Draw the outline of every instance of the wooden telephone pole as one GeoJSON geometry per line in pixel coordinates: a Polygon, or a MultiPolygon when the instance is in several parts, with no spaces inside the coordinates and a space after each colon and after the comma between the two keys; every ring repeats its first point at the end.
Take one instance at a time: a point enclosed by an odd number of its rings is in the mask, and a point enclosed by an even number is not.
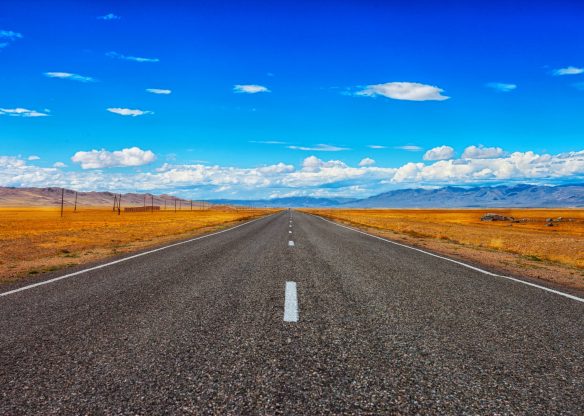
{"type": "Polygon", "coordinates": [[[76,212],[77,208],[77,201],[78,197],[78,193],[76,190],[75,195],[74,211],[76,212]]]}

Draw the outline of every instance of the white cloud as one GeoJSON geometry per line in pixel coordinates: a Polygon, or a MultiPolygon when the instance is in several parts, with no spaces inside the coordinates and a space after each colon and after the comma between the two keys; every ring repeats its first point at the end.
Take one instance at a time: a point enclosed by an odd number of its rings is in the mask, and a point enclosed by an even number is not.
{"type": "Polygon", "coordinates": [[[340,160],[322,160],[314,156],[306,157],[300,167],[282,163],[250,168],[197,164],[165,164],[160,168],[142,172],[99,169],[117,166],[137,166],[154,161],[154,154],[137,148],[115,152],[105,151],[78,152],[74,157],[75,162],[85,164],[85,170],[80,171],[63,168],[37,166],[19,157],[0,156],[0,186],[56,186],[84,190],[143,191],[186,192],[190,189],[199,189],[204,195],[228,190],[229,194],[245,198],[289,193],[325,196],[366,196],[397,187],[422,186],[442,186],[451,184],[498,183],[525,181],[532,183],[543,183],[582,180],[584,176],[584,151],[555,154],[537,154],[530,151],[513,153],[499,158],[442,160],[428,163],[407,163],[398,167],[350,166],[340,160]]]}
{"type": "Polygon", "coordinates": [[[287,146],[288,148],[293,150],[312,151],[321,151],[332,152],[350,150],[349,148],[340,147],[326,144],[317,144],[317,145],[309,147],[305,146],[297,146],[293,145],[287,146]]]}
{"type": "Polygon", "coordinates": [[[552,72],[554,76],[572,75],[576,75],[584,73],[584,68],[571,66],[566,67],[557,69],[552,72]]]}
{"type": "Polygon", "coordinates": [[[367,157],[358,162],[360,167],[370,166],[374,165],[376,163],[374,159],[367,157]]]}
{"type": "Polygon", "coordinates": [[[17,39],[21,39],[23,37],[22,34],[17,32],[4,30],[0,30],[0,38],[5,39],[9,39],[7,40],[13,41],[17,39]]]}
{"type": "Polygon", "coordinates": [[[388,147],[381,145],[369,145],[366,147],[373,149],[385,149],[388,147]]]}
{"type": "Polygon", "coordinates": [[[35,111],[37,110],[31,110],[24,108],[18,108],[10,109],[0,108],[0,115],[6,115],[16,117],[44,117],[48,116],[48,110],[43,110],[46,112],[35,111]]]}
{"type": "Polygon", "coordinates": [[[97,81],[92,77],[84,76],[72,73],[62,72],[47,72],[43,74],[50,78],[54,78],[67,79],[75,81],[87,83],[89,82],[93,82],[97,81]]]}
{"type": "Polygon", "coordinates": [[[8,46],[13,42],[18,39],[22,39],[23,35],[17,32],[4,30],[0,30],[0,49],[4,48],[8,46]]]}
{"type": "Polygon", "coordinates": [[[486,87],[494,89],[501,92],[509,92],[514,90],[518,87],[517,86],[516,84],[504,83],[496,82],[486,83],[486,87]]]}
{"type": "Polygon", "coordinates": [[[105,53],[107,57],[118,59],[143,63],[148,62],[153,63],[161,61],[157,58],[146,58],[142,57],[128,56],[121,54],[112,51],[112,52],[105,53]]]}
{"type": "Polygon", "coordinates": [[[65,163],[61,162],[55,162],[53,165],[53,167],[58,168],[63,168],[68,166],[65,163]]]}
{"type": "Polygon", "coordinates": [[[100,150],[82,151],[77,152],[71,159],[74,163],[79,163],[83,169],[97,169],[115,167],[119,167],[142,166],[154,162],[156,158],[155,154],[149,150],[145,151],[137,147],[133,147],[111,152],[104,149],[100,150]]]}
{"type": "Polygon", "coordinates": [[[396,146],[395,149],[409,151],[415,152],[417,151],[421,151],[422,149],[422,147],[414,145],[405,145],[401,146],[396,146]]]}
{"type": "Polygon", "coordinates": [[[287,142],[272,140],[268,140],[266,141],[249,141],[249,143],[262,144],[281,145],[287,144],[285,143],[287,142]]]}
{"type": "Polygon", "coordinates": [[[389,98],[398,100],[419,101],[441,101],[449,99],[450,97],[442,95],[443,89],[438,87],[419,83],[409,82],[389,82],[389,83],[369,85],[365,88],[355,94],[357,95],[374,97],[380,95],[389,98]]]}
{"type": "Polygon", "coordinates": [[[424,154],[423,159],[433,161],[438,160],[451,159],[454,155],[454,149],[449,146],[440,146],[429,150],[424,154]]]}
{"type": "Polygon", "coordinates": [[[172,93],[172,90],[168,89],[163,89],[149,88],[145,90],[153,94],[164,95],[168,95],[172,93]]]}
{"type": "Polygon", "coordinates": [[[154,114],[152,111],[135,109],[121,108],[108,108],[107,111],[124,116],[131,116],[133,117],[145,115],[154,114]]]}
{"type": "Polygon", "coordinates": [[[487,159],[470,159],[444,160],[428,165],[421,163],[409,163],[399,168],[391,181],[395,182],[446,184],[459,184],[489,181],[523,180],[578,177],[584,175],[584,151],[566,153],[554,155],[545,154],[541,155],[529,151],[527,152],[516,152],[506,157],[487,159]]]}
{"type": "Polygon", "coordinates": [[[32,155],[28,156],[27,160],[29,161],[33,161],[40,160],[40,157],[36,155],[32,155]]]}
{"type": "Polygon", "coordinates": [[[481,145],[477,147],[473,145],[466,148],[463,153],[462,156],[463,159],[472,159],[495,158],[500,157],[504,155],[505,153],[502,148],[498,147],[485,147],[481,145]]]}
{"type": "Polygon", "coordinates": [[[252,94],[264,92],[271,92],[267,87],[260,85],[248,84],[244,84],[246,85],[234,85],[233,90],[236,93],[245,93],[252,94]]]}
{"type": "Polygon", "coordinates": [[[121,17],[112,13],[108,13],[108,14],[102,16],[98,16],[97,19],[100,20],[120,20],[121,18],[121,17]]]}

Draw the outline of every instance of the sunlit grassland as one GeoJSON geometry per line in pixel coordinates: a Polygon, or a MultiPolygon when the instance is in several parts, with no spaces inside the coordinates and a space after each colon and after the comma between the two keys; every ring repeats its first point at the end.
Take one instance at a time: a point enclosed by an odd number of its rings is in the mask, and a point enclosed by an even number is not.
{"type": "MultiPolygon", "coordinates": [[[[389,232],[396,236],[403,236],[413,240],[431,241],[436,248],[442,243],[452,243],[461,247],[485,251],[513,254],[522,260],[536,263],[548,263],[576,269],[579,279],[583,281],[584,261],[584,210],[580,209],[421,209],[322,209],[307,211],[326,217],[369,229],[389,232]],[[493,212],[524,221],[520,222],[501,221],[485,222],[480,220],[481,216],[488,212],[493,212]],[[552,222],[553,226],[546,225],[549,218],[562,220],[552,222]]],[[[584,287],[584,282],[573,285],[584,287]]]]}
{"type": "Polygon", "coordinates": [[[239,221],[251,219],[274,211],[267,210],[238,210],[225,207],[219,209],[146,212],[116,214],[110,209],[84,209],[74,212],[69,207],[61,218],[58,208],[36,208],[24,209],[0,208],[0,280],[10,280],[27,275],[56,270],[65,267],[92,261],[118,254],[128,252],[180,238],[184,238],[239,221]]]}

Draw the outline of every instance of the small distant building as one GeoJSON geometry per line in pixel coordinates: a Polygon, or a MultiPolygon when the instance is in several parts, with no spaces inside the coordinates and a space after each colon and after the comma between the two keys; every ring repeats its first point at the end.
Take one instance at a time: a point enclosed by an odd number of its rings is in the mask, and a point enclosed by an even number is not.
{"type": "Polygon", "coordinates": [[[138,207],[126,207],[124,208],[124,212],[145,212],[160,211],[160,206],[140,206],[138,207]]]}

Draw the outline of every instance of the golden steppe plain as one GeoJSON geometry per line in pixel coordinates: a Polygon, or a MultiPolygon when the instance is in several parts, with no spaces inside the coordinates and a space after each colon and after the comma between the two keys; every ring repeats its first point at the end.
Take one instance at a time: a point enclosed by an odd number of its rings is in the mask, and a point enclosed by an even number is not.
{"type": "Polygon", "coordinates": [[[321,209],[305,211],[357,227],[378,235],[467,261],[509,274],[545,280],[560,285],[584,290],[584,210],[579,209],[384,209],[321,209]],[[481,216],[489,212],[512,217],[520,222],[503,221],[481,222],[481,216]],[[554,220],[549,227],[549,219],[554,220]]]}
{"type": "Polygon", "coordinates": [[[146,212],[122,213],[118,215],[109,208],[81,209],[75,212],[68,208],[61,219],[59,209],[51,208],[0,208],[0,281],[10,281],[29,275],[35,275],[43,272],[52,271],[162,244],[174,240],[190,237],[264,215],[274,211],[266,210],[237,210],[227,207],[217,209],[146,212]]]}

